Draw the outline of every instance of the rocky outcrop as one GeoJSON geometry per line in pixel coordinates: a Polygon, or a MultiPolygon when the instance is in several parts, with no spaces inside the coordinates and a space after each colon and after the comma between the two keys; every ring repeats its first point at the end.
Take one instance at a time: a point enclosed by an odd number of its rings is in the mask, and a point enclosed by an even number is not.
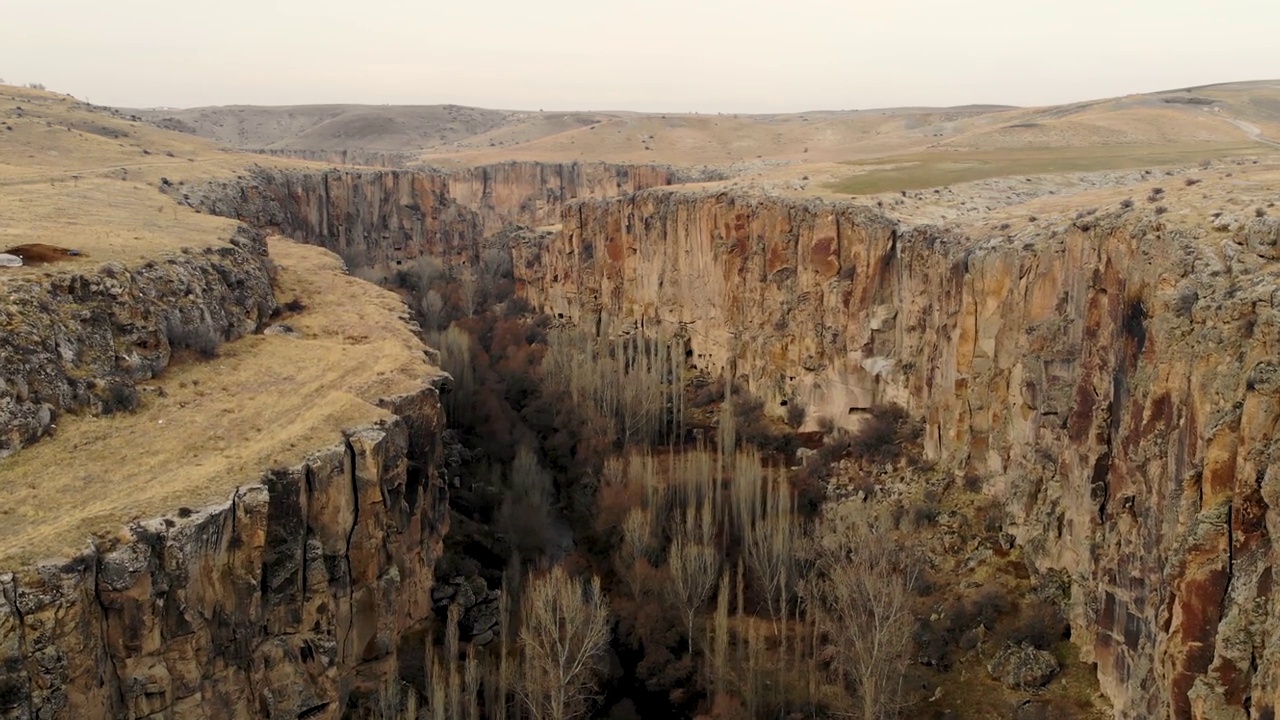
{"type": "Polygon", "coordinates": [[[1280,224],[1263,217],[1215,230],[1170,228],[1154,216],[1120,212],[1022,237],[964,238],[934,227],[904,228],[871,211],[850,206],[655,190],[607,202],[583,202],[566,208],[562,230],[515,262],[536,304],[579,320],[604,313],[640,326],[664,325],[687,332],[697,363],[714,368],[726,365],[777,413],[783,400],[804,402],[811,414],[846,419],[875,402],[902,401],[926,420],[926,451],[954,469],[987,472],[1009,510],[1019,540],[1042,569],[1064,569],[1073,579],[1073,637],[1086,659],[1097,662],[1099,679],[1121,718],[1271,717],[1280,685],[1272,572],[1276,560],[1269,537],[1280,483],[1270,465],[1280,449],[1273,439],[1280,416],[1275,262],[1280,224]]]}
{"type": "Polygon", "coordinates": [[[244,228],[229,244],[189,251],[134,267],[111,262],[89,271],[17,276],[2,279],[6,300],[0,307],[0,458],[43,437],[61,412],[87,411],[102,413],[131,409],[137,404],[136,383],[154,377],[166,367],[175,348],[196,339],[214,344],[258,330],[275,308],[263,236],[244,228]]]}
{"type": "Polygon", "coordinates": [[[424,253],[462,263],[478,260],[481,240],[511,225],[538,226],[558,223],[563,206],[573,199],[614,197],[650,187],[669,184],[687,177],[678,171],[660,166],[624,166],[601,163],[555,163],[512,162],[495,165],[435,172],[337,170],[314,173],[259,168],[248,181],[217,182],[186,195],[183,201],[213,213],[323,246],[362,265],[391,269],[424,253]]]}
{"type": "MultiPolygon", "coordinates": [[[[664,327],[688,337],[692,361],[710,371],[726,368],[779,415],[785,402],[803,404],[811,417],[852,423],[875,402],[901,402],[926,421],[925,452],[947,467],[990,475],[989,491],[1003,499],[1018,541],[1040,569],[1070,576],[1072,636],[1121,718],[1271,718],[1280,687],[1280,624],[1272,593],[1275,556],[1270,540],[1280,483],[1271,467],[1280,412],[1275,274],[1280,223],[1262,217],[1181,229],[1154,215],[1121,209],[1012,236],[973,238],[933,226],[907,227],[873,210],[852,205],[651,188],[614,199],[567,202],[557,230],[523,235],[513,251],[518,285],[540,308],[578,321],[605,315],[638,328],[664,327]]],[[[331,248],[361,243],[376,262],[396,262],[393,253],[476,254],[469,242],[500,222],[538,220],[543,210],[524,204],[524,190],[461,191],[448,177],[398,173],[263,176],[225,199],[221,212],[325,239],[331,248]]]]}
{"type": "Polygon", "coordinates": [[[986,666],[992,677],[1013,689],[1031,690],[1045,686],[1061,669],[1058,661],[1052,653],[1026,644],[1017,645],[1009,643],[999,650],[986,666]]]}
{"type": "Polygon", "coordinates": [[[432,604],[433,571],[447,523],[445,491],[434,469],[444,417],[434,386],[383,402],[392,419],[349,431],[342,443],[313,454],[297,467],[269,472],[258,482],[238,488],[226,504],[137,524],[115,541],[89,550],[65,563],[0,575],[0,719],[38,718],[416,718],[424,691],[421,666],[432,604]]]}

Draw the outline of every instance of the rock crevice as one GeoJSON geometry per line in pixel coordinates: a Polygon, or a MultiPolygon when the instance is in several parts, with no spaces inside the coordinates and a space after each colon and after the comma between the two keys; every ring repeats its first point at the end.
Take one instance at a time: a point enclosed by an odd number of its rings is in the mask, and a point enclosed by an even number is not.
{"type": "Polygon", "coordinates": [[[312,454],[300,466],[268,472],[259,483],[239,487],[226,504],[131,525],[120,537],[61,564],[44,564],[0,577],[0,718],[233,717],[414,717],[421,700],[414,687],[421,679],[400,677],[399,655],[423,652],[400,641],[430,619],[434,562],[448,524],[443,491],[431,454],[415,456],[410,448],[433,450],[444,424],[436,388],[427,386],[419,392],[387,401],[404,414],[350,431],[342,444],[312,454]]]}

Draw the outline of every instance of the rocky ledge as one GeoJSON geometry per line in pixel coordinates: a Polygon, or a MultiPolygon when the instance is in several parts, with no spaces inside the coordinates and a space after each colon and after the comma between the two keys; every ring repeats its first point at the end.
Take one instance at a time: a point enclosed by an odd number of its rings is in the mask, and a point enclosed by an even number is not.
{"type": "Polygon", "coordinates": [[[242,227],[228,244],[185,252],[133,267],[112,261],[90,271],[16,275],[2,280],[7,299],[0,306],[0,459],[48,434],[59,413],[85,411],[103,414],[136,408],[138,400],[136,384],[156,376],[167,366],[176,348],[232,340],[260,329],[276,307],[263,234],[242,227]]]}
{"type": "Polygon", "coordinates": [[[436,382],[415,393],[382,401],[391,418],[348,431],[341,443],[314,453],[296,467],[268,471],[258,482],[238,487],[225,504],[134,524],[113,540],[87,549],[76,558],[0,575],[0,719],[15,720],[42,718],[414,718],[420,705],[423,645],[432,608],[433,570],[447,522],[445,490],[435,471],[443,418],[436,382]]]}

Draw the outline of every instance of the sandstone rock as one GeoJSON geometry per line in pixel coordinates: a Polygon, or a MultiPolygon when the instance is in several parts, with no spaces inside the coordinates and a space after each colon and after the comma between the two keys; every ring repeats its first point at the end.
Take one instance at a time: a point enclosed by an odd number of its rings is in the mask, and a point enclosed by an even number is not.
{"type": "Polygon", "coordinates": [[[1274,227],[1263,219],[1215,218],[1218,233],[1176,228],[1142,214],[1095,214],[1079,226],[1046,218],[1016,238],[968,238],[935,226],[909,227],[859,205],[655,188],[613,199],[607,172],[598,197],[565,203],[588,170],[551,166],[474,172],[465,178],[398,172],[301,174],[264,173],[245,183],[206,192],[205,207],[344,252],[355,249],[386,268],[426,253],[463,260],[476,257],[475,239],[501,223],[558,220],[561,228],[544,241],[511,243],[518,287],[535,305],[570,322],[588,321],[601,313],[648,327],[682,328],[698,368],[715,375],[732,360],[746,387],[779,415],[781,399],[801,401],[813,417],[845,424],[871,402],[901,402],[925,422],[924,445],[930,459],[959,473],[971,470],[992,478],[984,490],[1005,502],[1009,531],[1040,572],[1060,572],[1071,581],[1069,618],[1082,660],[1097,663],[1099,683],[1121,718],[1209,718],[1220,706],[1273,714],[1280,688],[1279,617],[1272,596],[1272,507],[1280,502],[1280,404],[1264,364],[1251,385],[1250,371],[1280,354],[1280,289],[1270,268],[1274,227]]]}
{"type": "Polygon", "coordinates": [[[257,330],[276,306],[265,262],[264,235],[244,227],[230,244],[166,258],[131,270],[118,263],[106,263],[94,271],[63,271],[48,275],[5,278],[6,303],[0,309],[0,363],[6,382],[0,390],[0,459],[45,435],[56,413],[95,410],[133,394],[135,384],[155,376],[167,366],[172,350],[170,339],[177,333],[197,331],[230,340],[257,330]]]}
{"type": "Polygon", "coordinates": [[[348,717],[413,718],[420,703],[411,687],[422,678],[400,676],[415,666],[398,658],[421,658],[431,613],[432,581],[448,520],[439,478],[430,460],[438,456],[443,417],[436,391],[427,385],[421,392],[382,401],[396,413],[393,419],[351,431],[343,444],[311,455],[300,467],[268,473],[259,483],[240,487],[226,504],[175,517],[134,524],[126,538],[59,565],[45,565],[0,575],[0,719],[178,717],[205,718],[348,717]],[[425,468],[426,474],[409,473],[410,462],[425,468]]]}
{"type": "Polygon", "coordinates": [[[1061,669],[1057,660],[1053,654],[1025,644],[1017,645],[1010,643],[998,651],[988,663],[987,668],[991,676],[1013,689],[1030,689],[1044,687],[1061,669]]]}

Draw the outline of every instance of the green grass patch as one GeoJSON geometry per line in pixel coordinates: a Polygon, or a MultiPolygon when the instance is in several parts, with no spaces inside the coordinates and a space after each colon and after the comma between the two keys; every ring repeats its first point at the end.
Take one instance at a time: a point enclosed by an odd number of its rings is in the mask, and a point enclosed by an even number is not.
{"type": "Polygon", "coordinates": [[[1237,156],[1275,153],[1257,144],[1245,144],[1198,144],[1143,146],[1124,145],[1085,147],[1006,149],[997,150],[923,153],[845,162],[861,171],[829,184],[829,190],[854,195],[924,189],[996,177],[1192,165],[1202,161],[1237,156]]]}

